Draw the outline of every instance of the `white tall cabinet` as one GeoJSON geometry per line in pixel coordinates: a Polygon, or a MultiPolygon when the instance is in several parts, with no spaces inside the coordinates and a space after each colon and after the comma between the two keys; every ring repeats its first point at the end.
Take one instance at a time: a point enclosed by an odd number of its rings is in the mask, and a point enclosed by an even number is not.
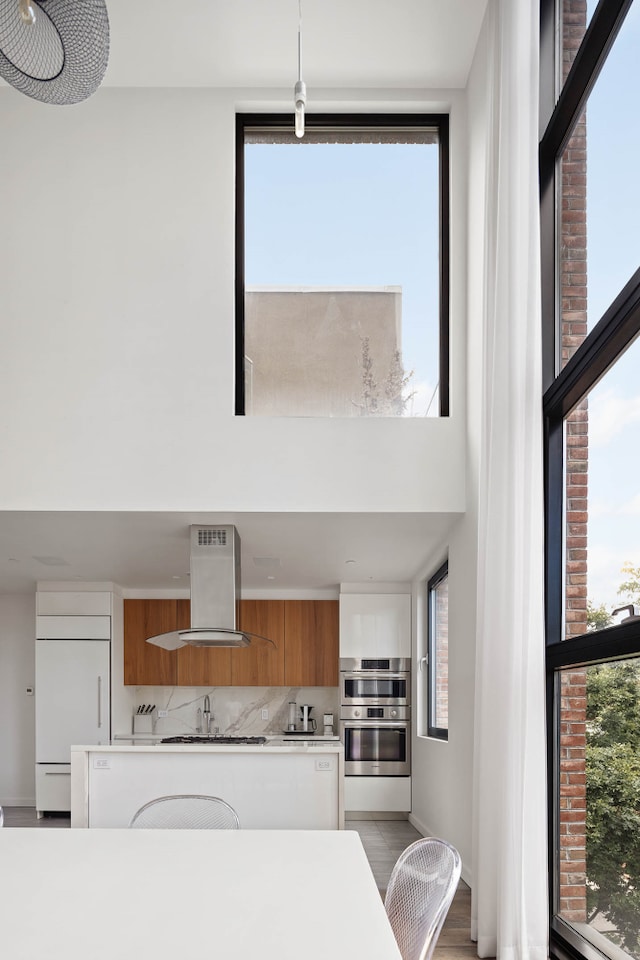
{"type": "Polygon", "coordinates": [[[35,716],[36,722],[36,762],[35,779],[36,809],[40,817],[45,811],[70,811],[71,807],[71,745],[79,743],[108,743],[110,739],[111,617],[111,594],[104,592],[39,591],[36,596],[35,716]]]}
{"type": "MultiPolygon", "coordinates": [[[[376,659],[397,658],[411,658],[411,595],[407,593],[364,594],[356,593],[342,593],[340,597],[340,658],[376,659]]],[[[386,813],[408,813],[411,809],[411,777],[346,776],[345,781],[344,796],[345,812],[386,813]]]]}

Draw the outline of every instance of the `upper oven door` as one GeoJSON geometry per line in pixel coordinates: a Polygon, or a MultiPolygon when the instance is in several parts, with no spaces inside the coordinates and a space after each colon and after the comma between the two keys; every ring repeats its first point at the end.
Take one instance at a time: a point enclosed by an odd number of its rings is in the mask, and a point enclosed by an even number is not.
{"type": "Polygon", "coordinates": [[[410,696],[410,675],[405,673],[399,674],[358,673],[341,673],[341,697],[343,705],[408,705],[410,696]]]}

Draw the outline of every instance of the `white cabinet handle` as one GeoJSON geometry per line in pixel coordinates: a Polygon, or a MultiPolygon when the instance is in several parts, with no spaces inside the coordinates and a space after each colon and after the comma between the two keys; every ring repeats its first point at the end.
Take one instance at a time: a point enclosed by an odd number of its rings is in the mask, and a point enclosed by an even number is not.
{"type": "Polygon", "coordinates": [[[101,708],[102,690],[102,677],[98,675],[98,728],[102,727],[102,712],[101,708]]]}
{"type": "Polygon", "coordinates": [[[45,776],[70,776],[72,772],[68,771],[45,771],[45,776]]]}
{"type": "Polygon", "coordinates": [[[426,655],[422,657],[421,657],[419,661],[418,662],[419,670],[421,671],[425,669],[427,667],[428,663],[428,656],[426,655]]]}

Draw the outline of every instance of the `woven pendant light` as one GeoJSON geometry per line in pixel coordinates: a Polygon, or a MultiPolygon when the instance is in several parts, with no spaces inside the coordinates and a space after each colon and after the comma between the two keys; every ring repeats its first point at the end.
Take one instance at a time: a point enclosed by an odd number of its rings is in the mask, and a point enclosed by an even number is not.
{"type": "Polygon", "coordinates": [[[19,91],[41,102],[60,105],[76,103],[89,98],[101,84],[107,68],[109,51],[109,21],[104,0],[0,0],[0,76],[19,91]]]}

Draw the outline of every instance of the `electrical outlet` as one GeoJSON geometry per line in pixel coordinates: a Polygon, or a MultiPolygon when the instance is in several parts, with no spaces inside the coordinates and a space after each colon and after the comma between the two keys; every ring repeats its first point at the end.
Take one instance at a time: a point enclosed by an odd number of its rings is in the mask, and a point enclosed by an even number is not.
{"type": "Polygon", "coordinates": [[[268,708],[262,708],[261,713],[261,717],[263,721],[268,721],[269,719],[269,712],[268,708]]]}
{"type": "Polygon", "coordinates": [[[168,717],[168,710],[158,709],[157,714],[158,718],[164,718],[168,717]]]}
{"type": "Polygon", "coordinates": [[[330,771],[333,769],[333,765],[331,759],[316,759],[315,766],[316,771],[330,771]]]}

